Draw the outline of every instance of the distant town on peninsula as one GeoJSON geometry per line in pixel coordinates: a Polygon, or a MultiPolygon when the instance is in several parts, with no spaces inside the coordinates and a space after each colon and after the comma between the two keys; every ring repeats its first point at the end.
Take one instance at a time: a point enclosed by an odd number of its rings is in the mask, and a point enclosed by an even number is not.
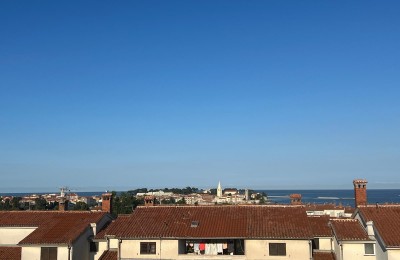
{"type": "MultiPolygon", "coordinates": [[[[142,188],[120,192],[112,191],[113,203],[113,212],[116,214],[124,214],[131,213],[133,209],[139,205],[143,205],[147,202],[148,203],[163,205],[198,205],[239,204],[271,204],[265,192],[258,192],[250,189],[222,188],[220,181],[216,188],[206,189],[201,189],[194,187],[154,189],[142,188]]],[[[100,209],[102,204],[102,196],[99,194],[88,196],[80,196],[78,192],[72,191],[67,187],[60,187],[60,193],[32,194],[21,196],[0,196],[0,210],[60,210],[60,205],[63,205],[64,209],[69,210],[91,210],[95,211],[100,209]]]]}

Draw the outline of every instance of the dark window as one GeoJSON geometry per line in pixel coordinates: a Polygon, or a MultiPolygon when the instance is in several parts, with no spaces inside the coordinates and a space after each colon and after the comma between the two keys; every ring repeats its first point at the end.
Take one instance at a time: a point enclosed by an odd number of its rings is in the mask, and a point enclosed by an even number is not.
{"type": "Polygon", "coordinates": [[[41,250],[41,260],[57,260],[57,247],[42,247],[41,250]]]}
{"type": "Polygon", "coordinates": [[[269,255],[272,256],[286,256],[286,243],[269,243],[269,255]]]}
{"type": "Polygon", "coordinates": [[[365,254],[368,255],[373,255],[375,254],[374,249],[374,244],[364,244],[365,250],[365,254]]]}
{"type": "Polygon", "coordinates": [[[156,243],[154,242],[141,242],[140,245],[140,254],[156,254],[156,243]]]}
{"type": "Polygon", "coordinates": [[[90,244],[90,252],[98,252],[98,243],[91,241],[90,244]]]}
{"type": "Polygon", "coordinates": [[[312,248],[315,249],[319,249],[319,238],[314,238],[312,241],[312,248]]]}

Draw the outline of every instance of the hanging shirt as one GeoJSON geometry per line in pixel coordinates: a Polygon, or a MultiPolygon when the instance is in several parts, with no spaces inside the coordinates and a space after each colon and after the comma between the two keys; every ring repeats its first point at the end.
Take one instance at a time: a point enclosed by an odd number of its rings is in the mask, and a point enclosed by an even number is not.
{"type": "Polygon", "coordinates": [[[217,246],[217,252],[219,253],[223,253],[223,247],[222,243],[218,243],[217,246]]]}

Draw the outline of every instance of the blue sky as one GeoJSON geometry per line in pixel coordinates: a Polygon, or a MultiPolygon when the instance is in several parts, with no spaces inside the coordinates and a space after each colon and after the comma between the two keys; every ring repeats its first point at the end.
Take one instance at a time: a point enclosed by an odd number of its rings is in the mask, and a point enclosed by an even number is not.
{"type": "Polygon", "coordinates": [[[1,1],[0,10],[0,192],[50,190],[66,185],[78,190],[177,187],[193,186],[202,188],[215,187],[220,179],[223,186],[276,189],[340,188],[351,189],[353,178],[367,178],[371,188],[400,188],[400,182],[400,30],[399,1],[83,1],[1,1]]]}

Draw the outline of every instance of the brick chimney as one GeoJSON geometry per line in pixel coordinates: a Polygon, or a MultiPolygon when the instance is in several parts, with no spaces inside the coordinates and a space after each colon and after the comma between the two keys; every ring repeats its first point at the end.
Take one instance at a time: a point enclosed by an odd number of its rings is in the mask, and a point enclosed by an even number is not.
{"type": "Polygon", "coordinates": [[[354,190],[355,202],[355,206],[356,208],[361,205],[366,206],[367,204],[367,190],[366,186],[367,184],[367,180],[363,179],[355,179],[354,181],[353,179],[354,190]]]}
{"type": "Polygon", "coordinates": [[[112,213],[112,193],[107,192],[107,193],[102,194],[102,211],[110,213],[112,213]]]}
{"type": "Polygon", "coordinates": [[[291,201],[291,205],[301,205],[302,203],[301,198],[302,200],[302,195],[300,194],[291,194],[290,197],[291,201]]]}
{"type": "Polygon", "coordinates": [[[154,206],[154,197],[152,196],[145,196],[144,200],[145,204],[145,206],[154,206]]]}
{"type": "Polygon", "coordinates": [[[62,212],[66,211],[68,210],[69,200],[68,201],[65,197],[61,197],[59,201],[59,203],[58,210],[62,212]]]}

